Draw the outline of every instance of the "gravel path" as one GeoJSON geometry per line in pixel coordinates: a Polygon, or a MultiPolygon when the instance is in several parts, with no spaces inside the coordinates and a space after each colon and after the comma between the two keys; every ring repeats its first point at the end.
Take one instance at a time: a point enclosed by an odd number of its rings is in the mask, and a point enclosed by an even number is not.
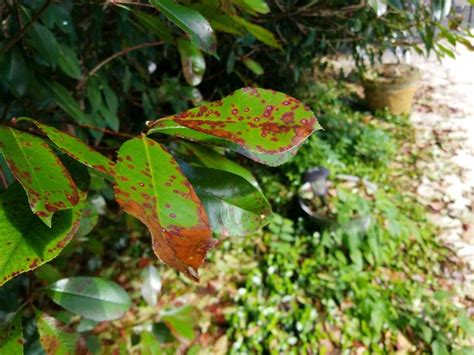
{"type": "Polygon", "coordinates": [[[418,200],[429,207],[431,221],[440,227],[440,239],[454,250],[467,267],[463,276],[462,291],[467,295],[474,295],[474,53],[460,47],[456,60],[446,58],[441,64],[434,58],[429,59],[415,58],[412,63],[422,69],[423,75],[414,111],[410,117],[416,129],[417,143],[426,148],[432,157],[431,161],[418,161],[417,166],[424,172],[417,190],[418,200]]]}

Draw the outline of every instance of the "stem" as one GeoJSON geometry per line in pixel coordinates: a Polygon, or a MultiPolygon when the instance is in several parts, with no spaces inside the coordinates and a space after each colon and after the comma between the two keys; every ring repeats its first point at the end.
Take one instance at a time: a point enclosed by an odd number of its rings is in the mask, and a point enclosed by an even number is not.
{"type": "Polygon", "coordinates": [[[18,34],[7,43],[4,47],[0,49],[0,53],[2,53],[6,52],[15,45],[15,43],[19,41],[23,36],[31,25],[37,20],[50,4],[53,0],[46,0],[42,7],[38,10],[27,24],[23,27],[21,29],[18,34]]]}
{"type": "Polygon", "coordinates": [[[79,89],[84,86],[84,85],[87,81],[88,77],[95,75],[102,67],[110,62],[116,58],[127,54],[132,51],[144,48],[156,46],[164,44],[164,42],[162,41],[158,41],[154,42],[146,43],[123,49],[113,54],[101,62],[92,69],[82,81],[78,84],[77,88],[79,89]]]}

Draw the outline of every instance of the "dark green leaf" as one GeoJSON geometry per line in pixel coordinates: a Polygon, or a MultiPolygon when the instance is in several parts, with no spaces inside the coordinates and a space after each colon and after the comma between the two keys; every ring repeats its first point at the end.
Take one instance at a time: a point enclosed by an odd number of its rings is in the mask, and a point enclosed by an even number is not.
{"type": "Polygon", "coordinates": [[[136,17],[138,21],[144,28],[152,33],[161,39],[168,43],[172,43],[174,38],[173,37],[171,30],[158,16],[135,10],[133,13],[136,17]]]}
{"type": "Polygon", "coordinates": [[[9,58],[9,63],[4,63],[7,69],[6,78],[9,84],[10,88],[12,92],[15,96],[23,96],[26,92],[30,84],[31,78],[31,72],[20,49],[18,47],[14,47],[13,49],[7,57],[9,58]]]}
{"type": "Polygon", "coordinates": [[[74,182],[69,173],[55,154],[44,140],[28,133],[4,126],[0,126],[0,145],[8,165],[15,177],[22,185],[25,189],[27,193],[31,210],[46,224],[50,227],[53,214],[57,211],[71,208],[79,203],[79,194],[74,182]]]}
{"type": "Polygon", "coordinates": [[[30,37],[31,45],[36,48],[41,57],[54,69],[57,65],[59,60],[60,54],[60,48],[58,43],[53,33],[47,28],[36,22],[29,28],[28,33],[30,37]]]}
{"type": "Polygon", "coordinates": [[[58,105],[78,123],[85,123],[87,119],[76,100],[70,94],[65,87],[54,81],[45,81],[44,84],[50,91],[53,98],[58,105]]]}
{"type": "Polygon", "coordinates": [[[89,319],[97,321],[113,320],[122,317],[128,310],[131,304],[131,300],[125,291],[120,286],[113,282],[104,279],[93,277],[72,277],[57,281],[46,288],[47,293],[54,302],[68,310],[89,319]]]}
{"type": "Polygon", "coordinates": [[[226,237],[243,236],[248,235],[253,233],[268,223],[268,217],[272,215],[270,206],[265,198],[259,190],[246,180],[240,176],[229,173],[225,171],[203,167],[193,166],[183,164],[183,171],[193,185],[198,195],[205,207],[213,232],[226,237]]]}
{"type": "Polygon", "coordinates": [[[19,184],[12,184],[0,197],[0,244],[3,248],[0,257],[0,286],[9,280],[20,274],[36,268],[55,258],[73,237],[79,225],[82,214],[83,203],[81,203],[73,209],[57,212],[52,219],[51,228],[46,226],[30,211],[26,195],[19,184]]]}
{"type": "Polygon", "coordinates": [[[64,45],[61,45],[60,50],[59,65],[62,71],[69,76],[75,79],[81,79],[81,71],[80,64],[75,52],[68,46],[64,45]]]}
{"type": "Polygon", "coordinates": [[[268,30],[258,25],[256,25],[248,21],[243,18],[234,15],[232,17],[234,21],[246,29],[250,33],[258,40],[274,48],[281,49],[281,45],[278,42],[274,35],[268,30]]]}
{"type": "Polygon", "coordinates": [[[244,155],[259,162],[273,166],[279,165],[289,160],[306,138],[315,130],[321,128],[310,109],[297,100],[287,95],[270,90],[251,88],[244,88],[221,100],[198,107],[173,116],[168,117],[149,123],[149,133],[161,133],[173,135],[191,140],[223,146],[235,150],[244,155]]]}
{"type": "Polygon", "coordinates": [[[198,12],[189,8],[179,4],[172,0],[149,0],[151,4],[159,10],[171,21],[189,35],[191,42],[204,51],[216,56],[217,45],[215,35],[208,21],[198,12]]]}
{"type": "Polygon", "coordinates": [[[115,188],[116,200],[126,212],[137,218],[148,227],[152,236],[153,248],[157,256],[163,261],[193,279],[197,279],[197,270],[203,262],[208,250],[215,245],[204,208],[192,187],[179,168],[175,160],[161,145],[143,136],[130,140],[123,144],[119,151],[116,172],[117,176],[115,188]]]}
{"type": "Polygon", "coordinates": [[[201,83],[206,67],[205,59],[200,50],[196,47],[188,40],[180,37],[177,41],[177,45],[181,58],[181,62],[184,76],[189,85],[193,86],[197,86],[201,83]]]}

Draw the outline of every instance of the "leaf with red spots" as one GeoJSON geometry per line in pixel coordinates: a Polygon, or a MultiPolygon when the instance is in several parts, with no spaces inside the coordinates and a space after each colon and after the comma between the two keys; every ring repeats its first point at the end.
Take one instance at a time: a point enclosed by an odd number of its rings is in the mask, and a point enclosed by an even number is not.
{"type": "MultiPolygon", "coordinates": [[[[41,312],[37,312],[36,316],[38,332],[39,334],[40,342],[44,350],[47,355],[59,355],[76,354],[81,353],[81,349],[86,343],[80,338],[79,334],[74,332],[71,328],[64,325],[56,319],[45,313],[41,312]]],[[[83,354],[85,349],[84,348],[82,352],[83,354]]]]}
{"type": "Polygon", "coordinates": [[[112,161],[89,146],[76,137],[70,135],[57,129],[26,117],[17,118],[17,121],[26,120],[33,123],[60,149],[74,159],[89,167],[109,176],[113,177],[115,165],[112,161]]]}
{"type": "Polygon", "coordinates": [[[148,227],[151,233],[154,252],[164,262],[193,279],[198,280],[197,271],[204,260],[208,250],[215,245],[205,210],[197,195],[172,156],[159,144],[145,136],[141,136],[130,140],[124,143],[119,151],[116,169],[115,192],[117,201],[126,212],[137,218],[148,227]]]}
{"type": "Polygon", "coordinates": [[[8,127],[0,126],[0,147],[8,165],[15,177],[21,184],[27,192],[29,203],[32,210],[47,226],[51,226],[51,221],[52,217],[55,212],[71,208],[75,206],[79,203],[79,193],[72,178],[67,170],[46,142],[42,139],[25,132],[8,127]]]}
{"type": "Polygon", "coordinates": [[[179,114],[158,120],[149,124],[149,133],[160,133],[173,135],[194,141],[198,141],[218,145],[232,149],[256,161],[272,166],[276,166],[286,162],[294,155],[301,144],[316,130],[321,128],[316,118],[309,108],[297,100],[285,94],[270,90],[253,88],[245,88],[237,91],[221,100],[197,107],[179,114]]]}
{"type": "Polygon", "coordinates": [[[71,209],[60,211],[53,216],[51,228],[47,227],[30,210],[25,192],[18,183],[15,183],[0,195],[0,244],[2,248],[0,255],[0,286],[20,274],[35,269],[56,257],[72,238],[79,226],[82,214],[83,202],[71,209]]]}
{"type": "Polygon", "coordinates": [[[22,313],[19,309],[16,314],[10,319],[5,323],[0,324],[0,354],[23,354],[23,342],[22,319],[22,313]]]}

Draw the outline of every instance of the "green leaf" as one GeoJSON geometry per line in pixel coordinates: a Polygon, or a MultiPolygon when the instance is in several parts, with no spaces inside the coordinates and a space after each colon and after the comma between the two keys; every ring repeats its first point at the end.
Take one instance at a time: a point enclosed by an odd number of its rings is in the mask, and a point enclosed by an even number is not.
{"type": "Polygon", "coordinates": [[[55,154],[44,140],[28,133],[4,126],[0,126],[0,147],[9,167],[16,178],[26,190],[28,197],[30,206],[32,210],[46,225],[51,226],[51,219],[54,213],[58,211],[71,208],[79,203],[79,194],[74,182],[69,173],[55,154]]]}
{"type": "Polygon", "coordinates": [[[141,294],[142,296],[148,304],[153,307],[157,305],[157,296],[160,291],[162,287],[162,282],[158,271],[155,267],[150,265],[142,271],[141,276],[142,277],[141,294]]]}
{"type": "Polygon", "coordinates": [[[47,294],[55,303],[72,312],[91,320],[100,321],[113,320],[122,317],[128,310],[131,304],[131,301],[127,293],[118,284],[104,279],[93,277],[72,277],[57,281],[46,288],[47,294]]]}
{"type": "Polygon", "coordinates": [[[29,118],[23,117],[17,120],[27,120],[35,124],[57,147],[72,158],[91,168],[109,176],[113,177],[115,173],[114,171],[115,165],[112,161],[89,146],[76,137],[52,127],[29,118]]]}
{"type": "Polygon", "coordinates": [[[60,50],[59,65],[62,71],[66,74],[72,78],[77,79],[81,79],[81,70],[79,61],[76,54],[70,47],[65,45],[61,45],[60,50]]]}
{"type": "Polygon", "coordinates": [[[234,21],[242,26],[258,40],[270,46],[278,49],[282,49],[280,44],[273,34],[268,30],[260,26],[254,24],[248,21],[241,17],[233,15],[232,17],[234,21]]]}
{"type": "Polygon", "coordinates": [[[214,150],[199,144],[194,144],[183,141],[181,141],[177,147],[179,154],[185,158],[186,162],[191,164],[225,171],[241,177],[245,179],[256,188],[260,190],[260,188],[257,181],[250,171],[240,165],[218,153],[214,150]]]}
{"type": "Polygon", "coordinates": [[[154,335],[154,334],[148,331],[142,331],[140,334],[140,350],[141,350],[140,354],[145,355],[158,355],[162,354],[160,342],[158,340],[154,335]]]}
{"type": "Polygon", "coordinates": [[[30,84],[32,75],[30,70],[20,49],[15,46],[12,51],[7,55],[9,58],[9,63],[5,64],[8,69],[6,74],[6,78],[9,84],[10,89],[14,95],[20,97],[24,95],[28,89],[30,84]]]}
{"type": "Polygon", "coordinates": [[[375,12],[378,18],[379,17],[380,17],[386,13],[387,11],[388,0],[368,0],[368,4],[375,12]]]}
{"type": "Polygon", "coordinates": [[[271,207],[261,192],[245,179],[240,176],[220,170],[183,164],[183,171],[193,185],[206,210],[213,232],[226,237],[246,236],[253,233],[268,223],[268,219],[271,215],[271,207]]]}
{"type": "Polygon", "coordinates": [[[48,354],[62,355],[75,354],[77,349],[79,340],[79,334],[75,333],[72,329],[66,326],[54,318],[43,312],[37,312],[36,316],[38,332],[40,337],[40,342],[47,355],[48,354]]]}
{"type": "Polygon", "coordinates": [[[174,39],[171,30],[158,16],[139,11],[134,10],[133,13],[136,17],[140,25],[142,25],[145,29],[149,31],[159,38],[168,43],[172,43],[174,39]]]}
{"type": "Polygon", "coordinates": [[[119,151],[117,162],[115,192],[117,201],[126,212],[137,218],[148,227],[151,233],[154,252],[164,262],[193,279],[198,279],[197,270],[204,261],[207,251],[215,245],[204,208],[192,187],[181,171],[173,157],[159,144],[148,138],[142,136],[130,140],[124,143],[119,151]]]}
{"type": "Polygon", "coordinates": [[[212,27],[215,31],[219,31],[236,35],[243,35],[245,31],[233,18],[233,17],[222,10],[219,3],[213,3],[215,4],[207,3],[198,3],[196,4],[191,4],[192,8],[198,11],[206,17],[209,21],[212,27]]]}
{"type": "Polygon", "coordinates": [[[36,48],[41,57],[54,69],[58,64],[59,59],[60,55],[60,48],[58,43],[53,33],[47,28],[39,23],[35,22],[28,30],[28,34],[30,38],[31,46],[36,48]]]}
{"type": "Polygon", "coordinates": [[[101,91],[99,85],[99,79],[95,77],[92,77],[88,79],[87,84],[86,95],[91,106],[93,114],[97,112],[100,108],[102,105],[102,98],[101,91]]]}
{"type": "Polygon", "coordinates": [[[164,310],[161,314],[161,319],[168,327],[176,337],[191,340],[194,338],[194,331],[195,319],[194,311],[192,307],[188,305],[177,308],[170,309],[164,310]]]}
{"type": "Polygon", "coordinates": [[[15,183],[0,195],[0,244],[3,248],[0,254],[0,286],[20,274],[36,268],[55,258],[73,237],[79,225],[82,214],[83,203],[79,203],[75,208],[58,212],[52,218],[51,228],[46,226],[30,211],[26,195],[20,185],[15,183]]]}
{"type": "Polygon", "coordinates": [[[258,14],[266,14],[270,12],[270,9],[268,5],[265,1],[266,0],[232,0],[233,4],[234,3],[247,13],[254,16],[258,14]]]}
{"type": "Polygon", "coordinates": [[[264,72],[264,70],[260,64],[254,60],[250,58],[245,58],[243,61],[243,62],[247,68],[251,70],[254,74],[258,75],[262,75],[264,72]]]}
{"type": "Polygon", "coordinates": [[[256,161],[272,166],[277,166],[289,160],[296,152],[298,148],[313,131],[320,128],[317,120],[309,108],[290,96],[270,90],[253,88],[243,88],[220,100],[168,117],[149,123],[149,134],[158,133],[173,135],[194,141],[198,141],[217,145],[232,149],[256,161]]]}
{"type": "Polygon", "coordinates": [[[175,2],[172,0],[150,0],[150,3],[163,13],[167,18],[181,29],[188,34],[192,43],[202,50],[215,56],[217,56],[216,52],[217,46],[216,38],[211,26],[207,20],[198,12],[175,2]]]}
{"type": "Polygon", "coordinates": [[[184,76],[189,85],[196,86],[200,84],[203,78],[204,72],[205,74],[206,65],[204,57],[199,49],[192,44],[189,40],[180,37],[177,41],[177,45],[181,58],[181,62],[184,76]]]}
{"type": "Polygon", "coordinates": [[[44,83],[51,93],[52,96],[56,103],[68,114],[78,123],[85,123],[87,119],[76,100],[72,97],[65,87],[54,81],[45,81],[44,83]]]}
{"type": "Polygon", "coordinates": [[[17,311],[16,313],[6,324],[0,325],[0,354],[23,354],[23,342],[22,319],[22,311],[17,311]]]}
{"type": "Polygon", "coordinates": [[[446,17],[449,13],[451,9],[452,0],[432,0],[432,9],[434,18],[438,21],[439,21],[446,17]]]}

